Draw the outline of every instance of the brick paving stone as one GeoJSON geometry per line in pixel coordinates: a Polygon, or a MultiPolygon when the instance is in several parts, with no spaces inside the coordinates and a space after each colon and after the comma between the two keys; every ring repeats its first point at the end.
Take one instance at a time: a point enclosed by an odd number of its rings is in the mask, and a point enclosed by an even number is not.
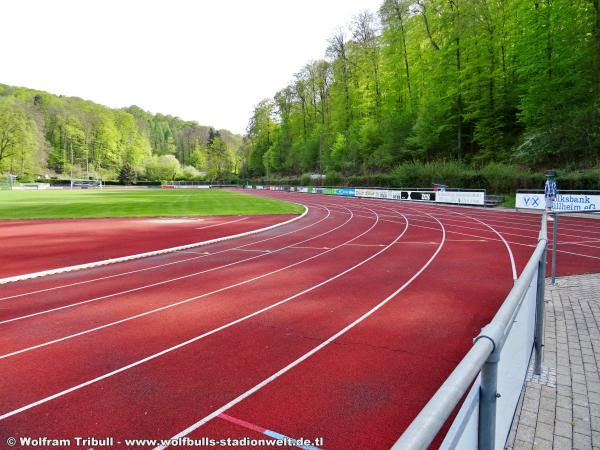
{"type": "Polygon", "coordinates": [[[506,449],[600,450],[600,273],[559,278],[556,286],[546,285],[545,334],[542,374],[535,376],[531,366],[528,372],[507,444],[506,449]]]}

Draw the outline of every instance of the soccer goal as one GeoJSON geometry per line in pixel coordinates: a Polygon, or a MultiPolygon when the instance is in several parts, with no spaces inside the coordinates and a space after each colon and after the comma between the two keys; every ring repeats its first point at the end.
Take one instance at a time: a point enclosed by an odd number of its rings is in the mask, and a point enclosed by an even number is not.
{"type": "Polygon", "coordinates": [[[16,176],[9,173],[4,175],[0,175],[0,190],[12,190],[16,183],[16,176]]]}
{"type": "Polygon", "coordinates": [[[70,185],[70,189],[103,189],[103,184],[101,180],[71,180],[70,185]]]}

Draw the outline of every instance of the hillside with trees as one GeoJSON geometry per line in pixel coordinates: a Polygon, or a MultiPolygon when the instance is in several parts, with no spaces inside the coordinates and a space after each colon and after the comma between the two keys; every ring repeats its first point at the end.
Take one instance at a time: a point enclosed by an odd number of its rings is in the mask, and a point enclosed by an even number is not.
{"type": "Polygon", "coordinates": [[[600,0],[385,0],[377,14],[366,12],[357,15],[349,26],[337,29],[329,39],[324,59],[309,62],[296,73],[291,83],[257,105],[248,126],[241,174],[245,177],[267,177],[296,176],[306,172],[331,173],[346,176],[393,172],[395,167],[447,162],[478,170],[500,164],[525,170],[556,166],[574,170],[600,166],[600,0]]]}
{"type": "Polygon", "coordinates": [[[218,130],[168,115],[149,113],[137,106],[120,109],[112,109],[80,98],[59,96],[36,90],[0,84],[0,173],[9,172],[25,179],[46,175],[61,178],[120,179],[127,182],[137,179],[166,180],[177,178],[194,179],[201,177],[212,179],[228,177],[239,170],[241,137],[226,130],[218,130]]]}

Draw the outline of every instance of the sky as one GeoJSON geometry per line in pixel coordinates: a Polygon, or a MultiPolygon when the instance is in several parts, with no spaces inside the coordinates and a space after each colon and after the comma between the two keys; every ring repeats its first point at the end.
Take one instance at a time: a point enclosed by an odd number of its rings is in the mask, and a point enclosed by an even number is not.
{"type": "Polygon", "coordinates": [[[1,0],[0,8],[0,83],[37,89],[68,96],[76,96],[112,107],[124,107],[135,104],[150,112],[167,114],[243,134],[255,105],[287,85],[303,65],[313,60],[324,58],[328,39],[339,26],[347,26],[355,15],[365,10],[376,12],[383,0],[68,0],[1,0]]]}

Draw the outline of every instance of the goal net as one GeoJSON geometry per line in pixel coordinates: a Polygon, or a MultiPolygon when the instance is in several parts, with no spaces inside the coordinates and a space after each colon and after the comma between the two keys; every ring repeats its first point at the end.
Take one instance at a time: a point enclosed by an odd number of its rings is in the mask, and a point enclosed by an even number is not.
{"type": "Polygon", "coordinates": [[[16,181],[16,176],[9,173],[5,174],[0,174],[0,190],[12,190],[13,187],[17,184],[16,181]]]}

